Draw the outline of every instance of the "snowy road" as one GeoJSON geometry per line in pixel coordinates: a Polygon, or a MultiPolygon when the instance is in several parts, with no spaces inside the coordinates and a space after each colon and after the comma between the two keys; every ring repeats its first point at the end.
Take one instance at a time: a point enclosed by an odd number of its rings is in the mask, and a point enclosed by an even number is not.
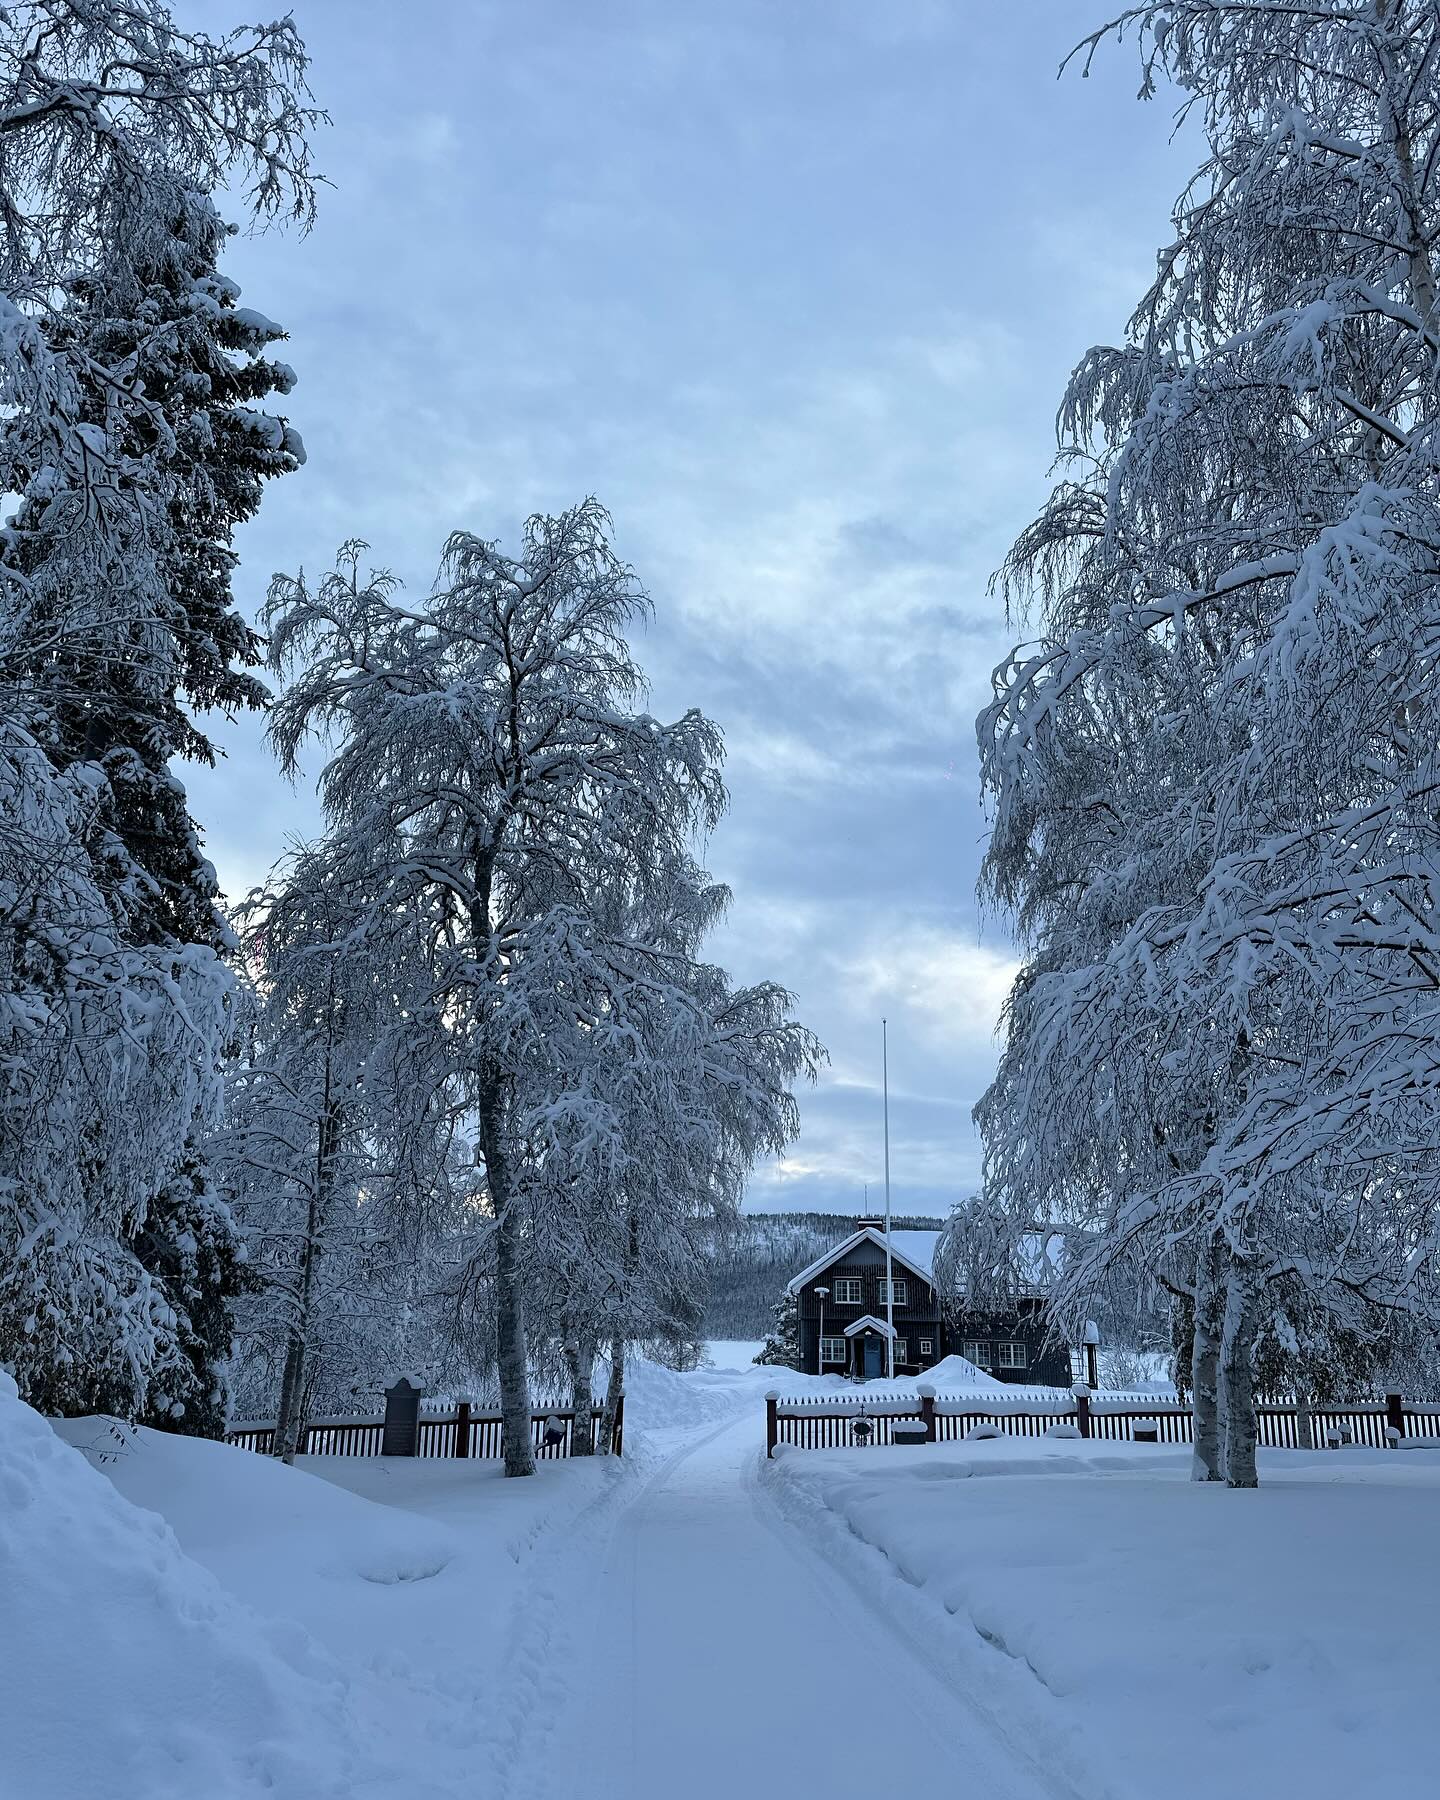
{"type": "Polygon", "coordinates": [[[833,1569],[813,1555],[799,1530],[778,1516],[758,1480],[756,1419],[749,1415],[671,1457],[588,1544],[582,1536],[557,1555],[537,1586],[512,1662],[515,1734],[498,1764],[505,1794],[528,1800],[755,1800],[822,1792],[828,1800],[869,1800],[881,1793],[982,1787],[989,1800],[1052,1800],[1071,1791],[1032,1772],[1022,1749],[1003,1740],[979,1710],[941,1682],[907,1641],[833,1569]],[[568,1613],[563,1633],[551,1623],[568,1613]]]}

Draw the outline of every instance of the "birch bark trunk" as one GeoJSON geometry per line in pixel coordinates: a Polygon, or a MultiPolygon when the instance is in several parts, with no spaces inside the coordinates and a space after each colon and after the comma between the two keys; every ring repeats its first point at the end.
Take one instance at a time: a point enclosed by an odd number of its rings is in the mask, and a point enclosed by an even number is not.
{"type": "Polygon", "coordinates": [[[496,1343],[502,1422],[502,1458],[507,1478],[534,1474],[532,1411],[528,1377],[528,1347],[519,1272],[519,1221],[507,1161],[500,1143],[498,1081],[488,1081],[479,1109],[482,1151],[492,1203],[495,1209],[496,1343]]]}
{"type": "Polygon", "coordinates": [[[566,1340],[565,1353],[571,1388],[571,1406],[573,1414],[570,1455],[575,1456],[589,1456],[595,1453],[595,1438],[593,1412],[592,1377],[596,1346],[594,1337],[580,1337],[566,1340]]]}
{"type": "MultiPolygon", "coordinates": [[[[504,1143],[503,1124],[505,1094],[503,1072],[492,1056],[482,1058],[477,1087],[478,1147],[495,1220],[496,1350],[502,1421],[502,1457],[506,1477],[532,1476],[535,1468],[527,1339],[520,1275],[520,1238],[523,1223],[504,1143]]],[[[491,901],[495,851],[490,845],[476,856],[475,895],[470,912],[473,956],[479,966],[489,971],[488,979],[499,981],[491,901]]]]}
{"type": "MultiPolygon", "coordinates": [[[[1382,33],[1376,37],[1377,55],[1383,78],[1380,94],[1381,134],[1393,150],[1398,178],[1398,197],[1404,210],[1407,229],[1406,251],[1412,302],[1426,332],[1433,333],[1436,327],[1436,278],[1431,258],[1416,168],[1411,117],[1402,111],[1398,93],[1403,81],[1393,49],[1382,33]]],[[[1401,10],[1395,0],[1376,0],[1376,22],[1382,27],[1401,10]]]]}
{"type": "Polygon", "coordinates": [[[1223,1480],[1219,1401],[1219,1358],[1223,1321],[1224,1287],[1222,1279],[1223,1245],[1213,1236],[1202,1251],[1197,1269],[1191,1363],[1194,1440],[1191,1480],[1202,1482],[1223,1480]]]}
{"type": "Polygon", "coordinates": [[[1257,1330],[1259,1293],[1253,1275],[1243,1269],[1232,1269],[1227,1280],[1223,1335],[1220,1360],[1221,1412],[1224,1432],[1225,1480],[1231,1488],[1257,1488],[1257,1424],[1255,1411],[1253,1351],[1257,1330]]]}
{"type": "Polygon", "coordinates": [[[616,1419],[620,1397],[623,1393],[626,1344],[623,1337],[617,1336],[611,1341],[610,1371],[600,1422],[600,1453],[613,1455],[616,1419]]]}
{"type": "Polygon", "coordinates": [[[282,1393],[282,1416],[278,1421],[271,1452],[292,1465],[302,1435],[318,1266],[323,1250],[323,1232],[335,1186],[336,1166],[342,1135],[343,1114],[335,1096],[334,1073],[335,1050],[334,989],[332,980],[323,1071],[320,1118],[317,1127],[315,1159],[307,1206],[306,1228],[301,1251],[300,1282],[282,1393]]]}
{"type": "Polygon", "coordinates": [[[283,1456],[283,1447],[290,1433],[292,1415],[298,1404],[300,1370],[295,1333],[292,1325],[288,1336],[274,1431],[272,1435],[271,1454],[278,1457],[283,1456]]]}

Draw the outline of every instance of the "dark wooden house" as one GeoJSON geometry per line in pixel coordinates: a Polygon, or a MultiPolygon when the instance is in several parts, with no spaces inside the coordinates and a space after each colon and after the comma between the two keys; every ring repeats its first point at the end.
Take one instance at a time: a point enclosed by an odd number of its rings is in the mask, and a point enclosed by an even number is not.
{"type": "MultiPolygon", "coordinates": [[[[939,1232],[895,1229],[889,1236],[895,1290],[892,1310],[895,1372],[916,1375],[949,1355],[960,1355],[1001,1381],[1068,1387],[1072,1379],[1070,1352],[1065,1345],[1047,1345],[1042,1294],[1026,1297],[1012,1315],[989,1315],[941,1307],[933,1280],[933,1260],[939,1232]]],[[[802,1371],[837,1374],[860,1380],[882,1378],[888,1373],[887,1340],[893,1331],[887,1315],[886,1242],[882,1221],[862,1218],[851,1235],[798,1273],[786,1286],[796,1299],[802,1371]]]]}

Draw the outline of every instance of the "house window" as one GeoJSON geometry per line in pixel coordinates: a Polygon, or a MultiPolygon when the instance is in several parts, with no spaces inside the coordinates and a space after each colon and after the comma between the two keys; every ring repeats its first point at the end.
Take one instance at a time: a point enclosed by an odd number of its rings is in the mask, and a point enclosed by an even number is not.
{"type": "Polygon", "coordinates": [[[847,1358],[847,1344],[844,1336],[824,1336],[820,1342],[822,1364],[834,1364],[845,1365],[847,1358]]]}
{"type": "Polygon", "coordinates": [[[904,1338],[896,1338],[894,1345],[894,1361],[897,1366],[909,1362],[908,1345],[908,1340],[904,1338]]]}
{"type": "Polygon", "coordinates": [[[934,1339],[921,1337],[919,1341],[919,1354],[922,1359],[934,1355],[934,1339]]]}
{"type": "MultiPolygon", "coordinates": [[[[896,1278],[894,1282],[894,1305],[903,1306],[908,1304],[908,1281],[903,1278],[896,1278]]],[[[882,1277],[878,1283],[878,1301],[881,1306],[888,1304],[889,1297],[887,1291],[890,1284],[882,1277]]]]}
{"type": "Polygon", "coordinates": [[[963,1345],[963,1357],[977,1367],[988,1370],[991,1366],[991,1347],[987,1342],[969,1341],[963,1345]]]}
{"type": "Polygon", "coordinates": [[[1018,1369],[1027,1367],[1027,1348],[1023,1342],[1002,1342],[998,1345],[999,1359],[999,1367],[1018,1369]]]}
{"type": "Polygon", "coordinates": [[[858,1278],[841,1278],[834,1281],[834,1301],[837,1306],[860,1305],[863,1301],[863,1280],[858,1278]]]}

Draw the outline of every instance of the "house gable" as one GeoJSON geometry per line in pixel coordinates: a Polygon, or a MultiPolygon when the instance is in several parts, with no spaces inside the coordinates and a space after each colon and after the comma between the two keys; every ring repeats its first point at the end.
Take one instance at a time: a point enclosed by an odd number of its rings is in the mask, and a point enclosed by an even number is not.
{"type": "Polygon", "coordinates": [[[897,1337],[897,1333],[887,1322],[869,1314],[855,1320],[844,1327],[843,1335],[847,1338],[853,1337],[863,1331],[873,1331],[885,1337],[897,1337]]]}
{"type": "MultiPolygon", "coordinates": [[[[878,1261],[883,1263],[886,1243],[884,1233],[872,1227],[862,1227],[836,1247],[824,1253],[787,1283],[787,1292],[793,1295],[837,1264],[845,1261],[871,1263],[878,1259],[873,1253],[879,1251],[878,1261]]],[[[928,1287],[934,1287],[932,1270],[917,1255],[906,1254],[892,1240],[890,1257],[897,1269],[902,1269],[928,1287]]],[[[922,1237],[938,1237],[939,1233],[908,1232],[906,1238],[912,1240],[922,1237]]]]}

